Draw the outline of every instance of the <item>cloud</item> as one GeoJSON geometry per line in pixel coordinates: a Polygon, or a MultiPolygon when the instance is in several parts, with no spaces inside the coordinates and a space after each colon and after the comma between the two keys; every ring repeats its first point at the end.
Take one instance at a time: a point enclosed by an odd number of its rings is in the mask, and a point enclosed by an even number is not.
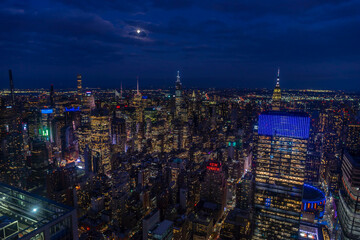
{"type": "MultiPolygon", "coordinates": [[[[283,0],[273,1],[247,0],[243,1],[221,0],[174,1],[158,0],[124,0],[116,1],[110,0],[98,1],[94,0],[20,1],[7,1],[0,2],[0,49],[2,53],[0,60],[3,66],[22,63],[46,65],[70,66],[76,68],[99,65],[111,65],[118,69],[118,65],[124,68],[122,74],[129,75],[128,70],[147,72],[149,79],[156,78],[162,64],[171,64],[174,68],[190,65],[194,67],[193,73],[198,75],[208,65],[210,76],[212,71],[226,75],[232,73],[227,78],[236,78],[240,69],[251,68],[257,64],[264,67],[263,72],[282,64],[290,63],[318,66],[339,66],[348,62],[353,68],[347,70],[354,76],[358,72],[352,63],[359,60],[360,49],[355,47],[360,36],[360,18],[356,11],[360,5],[359,0],[320,0],[316,1],[306,0],[283,0]],[[136,29],[142,29],[139,34],[136,29]]],[[[314,73],[319,74],[318,69],[311,69],[314,73]]]]}

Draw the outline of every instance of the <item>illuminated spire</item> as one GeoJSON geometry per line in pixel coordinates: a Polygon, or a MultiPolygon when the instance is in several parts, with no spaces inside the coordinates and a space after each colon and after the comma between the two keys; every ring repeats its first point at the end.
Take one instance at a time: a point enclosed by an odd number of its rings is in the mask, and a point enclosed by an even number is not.
{"type": "Polygon", "coordinates": [[[177,81],[175,82],[180,82],[180,74],[178,70],[177,72],[177,81]]]}
{"type": "Polygon", "coordinates": [[[280,70],[278,67],[277,78],[276,86],[275,86],[272,98],[272,110],[277,111],[279,111],[281,108],[281,97],[280,80],[280,70]]]}
{"type": "Polygon", "coordinates": [[[137,76],[137,95],[140,95],[139,90],[139,76],[137,76]]]}
{"type": "Polygon", "coordinates": [[[122,82],[121,82],[120,95],[120,99],[122,99],[123,90],[122,86],[122,82]]]}

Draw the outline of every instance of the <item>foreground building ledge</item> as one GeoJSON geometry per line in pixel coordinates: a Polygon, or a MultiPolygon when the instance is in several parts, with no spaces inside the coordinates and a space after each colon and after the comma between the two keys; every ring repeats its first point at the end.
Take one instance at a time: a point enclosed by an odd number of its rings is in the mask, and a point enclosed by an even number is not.
{"type": "Polygon", "coordinates": [[[75,209],[55,202],[45,198],[27,192],[5,184],[0,183],[0,239],[49,239],[53,240],[62,239],[78,239],[77,224],[77,215],[75,209]]]}

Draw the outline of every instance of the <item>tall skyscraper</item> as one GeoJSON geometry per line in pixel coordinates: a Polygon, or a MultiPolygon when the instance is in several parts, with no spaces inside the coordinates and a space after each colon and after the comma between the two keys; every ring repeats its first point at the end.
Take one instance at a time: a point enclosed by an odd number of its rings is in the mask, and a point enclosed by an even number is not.
{"type": "Polygon", "coordinates": [[[139,76],[137,76],[137,90],[136,95],[139,96],[140,96],[139,87],[139,76]]]}
{"type": "Polygon", "coordinates": [[[236,189],[236,207],[242,210],[250,210],[252,204],[253,196],[253,192],[254,178],[252,173],[251,172],[247,172],[240,180],[237,184],[236,189]]]}
{"type": "Polygon", "coordinates": [[[359,154],[350,154],[349,152],[345,152],[343,156],[342,173],[342,183],[341,188],[339,192],[339,197],[340,199],[338,209],[338,213],[342,231],[342,239],[346,240],[350,240],[360,239],[360,198],[360,190],[359,192],[360,184],[360,158],[359,154]]]}
{"type": "Polygon", "coordinates": [[[120,99],[122,102],[123,94],[123,90],[122,83],[121,81],[120,95],[120,99]]]}
{"type": "Polygon", "coordinates": [[[305,163],[306,159],[310,125],[310,119],[308,115],[304,113],[266,112],[259,115],[258,128],[258,137],[254,159],[255,177],[255,193],[254,197],[255,211],[255,229],[253,239],[298,239],[298,235],[300,223],[301,210],[303,187],[305,175],[305,163]]]}
{"type": "Polygon", "coordinates": [[[216,203],[222,206],[222,208],[225,204],[226,183],[225,176],[225,175],[223,171],[221,163],[213,161],[212,161],[208,163],[206,171],[206,175],[204,181],[201,185],[201,199],[202,199],[209,202],[216,203]]]}
{"type": "Polygon", "coordinates": [[[53,84],[51,84],[50,91],[50,107],[54,107],[55,103],[54,98],[54,88],[53,84]]]}
{"type": "Polygon", "coordinates": [[[14,90],[14,86],[12,74],[12,70],[10,68],[9,70],[9,80],[10,84],[11,98],[11,105],[14,105],[15,103],[14,90]]]}
{"type": "Polygon", "coordinates": [[[177,77],[176,84],[175,89],[176,87],[175,94],[175,98],[176,116],[178,117],[180,115],[182,102],[182,84],[180,80],[180,74],[178,70],[177,73],[177,77]]]}
{"type": "Polygon", "coordinates": [[[281,107],[281,95],[280,82],[280,78],[279,73],[280,75],[280,69],[278,69],[277,80],[275,88],[273,93],[272,100],[272,110],[277,111],[279,111],[281,107]]]}
{"type": "Polygon", "coordinates": [[[106,174],[109,174],[111,170],[111,164],[110,159],[111,161],[110,144],[110,121],[109,117],[105,114],[98,113],[91,117],[91,134],[92,132],[91,140],[91,144],[92,156],[94,165],[98,165],[100,171],[106,174]]]}
{"type": "Polygon", "coordinates": [[[355,152],[359,153],[360,151],[360,124],[349,124],[348,126],[346,142],[346,147],[349,152],[353,153],[355,152]]]}
{"type": "Polygon", "coordinates": [[[82,78],[81,74],[78,74],[77,77],[77,93],[79,100],[81,100],[82,90],[82,78]]]}

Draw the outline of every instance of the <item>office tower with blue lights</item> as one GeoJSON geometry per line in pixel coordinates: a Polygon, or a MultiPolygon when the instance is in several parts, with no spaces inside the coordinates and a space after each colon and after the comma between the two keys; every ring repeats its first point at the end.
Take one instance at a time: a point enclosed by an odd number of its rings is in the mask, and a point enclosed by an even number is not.
{"type": "Polygon", "coordinates": [[[255,222],[253,239],[298,239],[300,222],[303,190],[305,175],[305,163],[306,159],[310,125],[310,118],[306,113],[285,112],[273,111],[275,112],[264,112],[259,116],[257,142],[254,159],[255,189],[254,197],[255,211],[254,218],[255,222]]]}

